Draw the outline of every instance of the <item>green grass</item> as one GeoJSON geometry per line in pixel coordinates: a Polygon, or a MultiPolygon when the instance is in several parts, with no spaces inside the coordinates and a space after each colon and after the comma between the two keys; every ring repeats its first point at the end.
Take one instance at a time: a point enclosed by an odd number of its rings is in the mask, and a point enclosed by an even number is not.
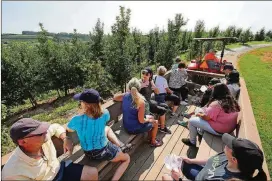
{"type": "MultiPolygon", "coordinates": [[[[50,91],[47,93],[41,94],[40,96],[36,97],[36,99],[39,105],[40,104],[44,103],[51,99],[56,98],[58,96],[57,91],[53,90],[54,91],[50,91]]],[[[9,110],[10,112],[9,114],[11,115],[15,113],[19,112],[25,109],[31,108],[32,106],[31,102],[28,99],[27,101],[26,99],[25,104],[20,105],[11,107],[9,110]]],[[[65,94],[61,92],[61,96],[62,96],[65,94]]]]}
{"type": "MultiPolygon", "coordinates": [[[[30,117],[37,120],[42,121],[53,123],[58,123],[62,125],[68,122],[68,117],[74,114],[77,109],[78,103],[79,102],[72,100],[74,99],[69,99],[69,100],[59,103],[57,103],[46,109],[39,109],[33,112],[24,114],[23,117],[30,117]]],[[[1,140],[2,144],[1,155],[4,155],[10,152],[16,147],[14,143],[12,141],[9,135],[9,132],[10,126],[5,126],[7,125],[2,124],[1,129],[2,133],[1,134],[1,140]]],[[[49,97],[45,96],[47,98],[51,98],[50,94],[47,96],[49,97]]]]}
{"type": "Polygon", "coordinates": [[[240,57],[239,66],[240,71],[246,82],[247,87],[249,94],[253,110],[257,124],[257,126],[266,158],[267,163],[269,168],[270,174],[272,177],[272,47],[261,48],[250,52],[240,57]],[[267,61],[263,61],[265,56],[267,61]],[[268,56],[267,52],[270,52],[270,55],[268,56]]]}
{"type": "Polygon", "coordinates": [[[260,41],[252,41],[247,44],[251,45],[264,44],[272,44],[272,42],[260,41]]]}
{"type": "Polygon", "coordinates": [[[242,44],[238,43],[232,43],[234,44],[225,45],[227,46],[225,47],[230,49],[242,47],[242,44]]]}
{"type": "MultiPolygon", "coordinates": [[[[272,42],[260,41],[252,41],[245,44],[247,45],[251,45],[266,44],[272,44],[272,42]]],[[[240,43],[232,43],[234,44],[230,44],[226,46],[226,48],[233,49],[234,48],[238,48],[244,46],[240,43]]]]}

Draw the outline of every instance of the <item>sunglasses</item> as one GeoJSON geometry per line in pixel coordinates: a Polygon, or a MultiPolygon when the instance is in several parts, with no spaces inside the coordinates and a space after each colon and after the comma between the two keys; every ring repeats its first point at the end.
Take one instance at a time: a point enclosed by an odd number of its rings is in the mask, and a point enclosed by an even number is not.
{"type": "Polygon", "coordinates": [[[25,138],[38,137],[42,136],[48,132],[43,133],[34,135],[27,136],[23,138],[25,138]]]}
{"type": "Polygon", "coordinates": [[[148,76],[149,72],[148,74],[148,71],[144,70],[142,71],[142,75],[144,75],[148,76]]]}

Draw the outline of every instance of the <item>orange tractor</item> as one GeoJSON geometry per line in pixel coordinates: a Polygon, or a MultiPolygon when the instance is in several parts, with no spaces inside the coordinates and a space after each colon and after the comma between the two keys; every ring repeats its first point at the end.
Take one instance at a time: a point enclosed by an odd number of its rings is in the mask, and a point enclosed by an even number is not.
{"type": "Polygon", "coordinates": [[[211,78],[212,77],[216,76],[216,74],[223,74],[223,67],[226,63],[230,63],[223,59],[224,54],[225,46],[228,40],[239,40],[235,37],[223,37],[219,38],[195,38],[192,40],[201,42],[200,43],[201,50],[199,53],[198,58],[191,60],[187,68],[188,75],[188,79],[190,82],[190,80],[196,83],[203,82],[207,83],[211,78]],[[222,51],[221,52],[221,56],[218,58],[213,50],[210,50],[203,58],[203,51],[202,46],[205,41],[222,41],[223,43],[222,51]],[[208,80],[203,80],[206,79],[208,80]]]}

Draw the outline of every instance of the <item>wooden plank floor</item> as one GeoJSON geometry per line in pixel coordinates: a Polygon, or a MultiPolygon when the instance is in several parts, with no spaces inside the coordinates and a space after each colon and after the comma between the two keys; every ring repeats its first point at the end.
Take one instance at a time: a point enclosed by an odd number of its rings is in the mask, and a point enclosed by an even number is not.
{"type": "MultiPolygon", "coordinates": [[[[167,115],[166,122],[167,126],[172,132],[172,134],[164,134],[159,132],[157,136],[158,138],[162,139],[164,143],[163,146],[156,148],[152,148],[145,142],[135,150],[134,154],[131,157],[131,161],[129,166],[125,173],[121,179],[122,180],[161,180],[163,174],[171,172],[167,170],[164,164],[164,159],[167,155],[172,153],[177,155],[181,155],[185,156],[188,150],[188,146],[184,145],[180,139],[185,138],[189,136],[189,130],[177,124],[177,121],[183,119],[182,117],[177,117],[169,118],[167,115]]],[[[190,106],[184,107],[186,106],[180,106],[178,110],[179,112],[183,112],[187,110],[190,106]]]]}

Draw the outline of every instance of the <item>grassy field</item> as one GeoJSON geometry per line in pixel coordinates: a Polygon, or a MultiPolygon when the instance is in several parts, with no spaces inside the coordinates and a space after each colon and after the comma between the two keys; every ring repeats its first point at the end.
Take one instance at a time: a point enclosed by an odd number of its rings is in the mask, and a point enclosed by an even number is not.
{"type": "Polygon", "coordinates": [[[272,177],[272,46],[255,50],[241,56],[238,65],[240,71],[246,82],[246,83],[250,98],[257,125],[264,150],[266,158],[267,163],[269,168],[270,174],[272,177]]]}
{"type": "MultiPolygon", "coordinates": [[[[70,117],[74,115],[76,113],[78,105],[78,102],[73,100],[71,96],[67,96],[55,101],[51,104],[46,104],[41,107],[36,108],[35,110],[29,111],[21,115],[21,117],[30,117],[34,119],[47,122],[54,123],[64,124],[68,122],[70,117]]],[[[10,138],[9,133],[10,124],[4,123],[2,121],[1,132],[1,147],[2,145],[1,154],[2,156],[10,152],[16,147],[10,138]]],[[[32,107],[30,106],[32,105],[27,103],[27,104],[20,106],[16,107],[15,106],[13,111],[20,110],[24,108],[32,107]]],[[[44,101],[38,102],[41,104],[46,100],[50,99],[49,100],[54,98],[51,94],[55,95],[53,91],[52,93],[43,98],[44,101]]]]}
{"type": "Polygon", "coordinates": [[[234,43],[226,46],[226,48],[233,49],[234,48],[238,48],[244,46],[252,45],[265,44],[272,44],[272,42],[260,41],[252,41],[250,42],[249,42],[244,45],[243,45],[240,43],[234,43]]]}

